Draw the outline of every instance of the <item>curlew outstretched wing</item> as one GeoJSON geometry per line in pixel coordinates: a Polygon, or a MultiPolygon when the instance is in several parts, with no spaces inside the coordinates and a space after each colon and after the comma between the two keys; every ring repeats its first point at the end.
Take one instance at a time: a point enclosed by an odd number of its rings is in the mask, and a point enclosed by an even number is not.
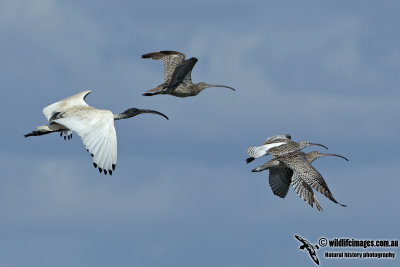
{"type": "Polygon", "coordinates": [[[167,91],[172,91],[182,83],[186,85],[192,85],[191,74],[192,70],[196,63],[197,63],[198,59],[194,57],[191,58],[180,63],[175,69],[172,75],[170,83],[167,85],[165,85],[165,88],[167,88],[167,91]]]}
{"type": "Polygon", "coordinates": [[[329,189],[326,183],[321,175],[311,164],[307,159],[304,153],[300,151],[296,151],[287,155],[288,156],[279,157],[279,160],[286,164],[288,167],[292,169],[294,173],[292,180],[293,180],[295,176],[302,180],[325,196],[332,201],[342,206],[346,206],[336,201],[329,189]]]}
{"type": "Polygon", "coordinates": [[[274,194],[282,198],[285,198],[288,192],[292,178],[293,172],[292,170],[286,167],[273,167],[269,169],[269,184],[274,194]]]}
{"type": "Polygon", "coordinates": [[[116,132],[114,126],[114,117],[112,112],[105,110],[86,109],[70,114],[66,114],[62,117],[54,120],[54,122],[61,124],[73,131],[75,131],[81,138],[83,143],[88,151],[92,155],[94,167],[99,169],[100,172],[104,171],[105,174],[110,173],[110,176],[115,169],[117,158],[117,143],[116,132]]]}
{"type": "Polygon", "coordinates": [[[179,64],[184,61],[185,57],[186,56],[182,53],[175,51],[160,51],[158,52],[154,52],[142,55],[142,58],[150,58],[156,60],[162,60],[164,68],[164,79],[165,83],[169,83],[171,80],[174,71],[179,64]]]}
{"type": "Polygon", "coordinates": [[[312,207],[313,207],[313,203],[315,202],[317,209],[321,212],[322,208],[314,194],[314,193],[310,185],[305,182],[301,177],[299,177],[298,173],[294,172],[293,174],[291,183],[295,191],[298,195],[301,198],[305,201],[312,207]]]}
{"type": "Polygon", "coordinates": [[[332,201],[344,207],[346,207],[347,206],[343,204],[338,202],[333,196],[326,183],[321,174],[314,168],[315,172],[316,173],[305,173],[304,175],[304,179],[306,179],[307,183],[311,185],[314,189],[318,191],[332,201]]]}
{"type": "Polygon", "coordinates": [[[273,136],[267,138],[264,143],[265,144],[267,144],[277,140],[283,140],[287,139],[291,140],[291,135],[289,134],[281,134],[273,136]]]}

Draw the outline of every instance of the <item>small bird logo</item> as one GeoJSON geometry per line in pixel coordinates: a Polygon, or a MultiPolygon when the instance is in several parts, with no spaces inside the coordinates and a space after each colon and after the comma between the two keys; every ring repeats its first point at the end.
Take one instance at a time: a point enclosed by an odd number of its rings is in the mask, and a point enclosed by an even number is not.
{"type": "Polygon", "coordinates": [[[319,265],[319,260],[316,254],[316,253],[315,249],[319,249],[318,245],[312,246],[308,241],[297,235],[295,235],[295,238],[299,240],[299,241],[304,244],[300,246],[299,249],[303,249],[301,250],[307,249],[310,255],[310,256],[317,265],[319,265]]]}

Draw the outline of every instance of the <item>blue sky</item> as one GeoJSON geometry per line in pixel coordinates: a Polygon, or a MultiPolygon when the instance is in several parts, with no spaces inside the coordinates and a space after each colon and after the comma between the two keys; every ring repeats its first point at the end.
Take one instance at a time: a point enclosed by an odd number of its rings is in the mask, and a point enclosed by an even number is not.
{"type": "MultiPolygon", "coordinates": [[[[3,166],[0,181],[0,266],[294,266],[313,266],[306,252],[298,251],[299,243],[293,236],[297,233],[315,244],[319,238],[400,239],[398,198],[400,157],[398,153],[399,119],[400,48],[398,12],[400,5],[397,1],[240,1],[164,2],[104,1],[2,0],[0,4],[0,85],[2,92],[0,115],[3,122],[0,157],[3,166]],[[169,121],[157,116],[143,115],[116,123],[118,142],[118,164],[113,176],[100,175],[92,166],[91,159],[76,134],[71,141],[64,141],[56,134],[24,140],[24,134],[45,123],[42,108],[60,99],[88,89],[93,91],[86,99],[89,105],[119,113],[131,107],[155,109],[169,116],[169,121]],[[251,169],[264,163],[267,156],[245,166],[246,147],[261,144],[267,137],[279,133],[290,133],[294,139],[321,143],[329,147],[329,152],[342,154],[351,160],[346,162],[338,158],[321,158],[314,163],[338,201],[347,204],[347,208],[340,207],[317,193],[323,212],[312,209],[291,190],[283,200],[275,196],[267,185],[268,172],[250,173],[251,169]],[[238,89],[211,88],[192,98],[181,99],[168,96],[142,97],[143,92],[162,82],[161,62],[140,59],[142,54],[159,50],[176,50],[199,59],[192,74],[193,81],[228,85],[238,89]]],[[[395,260],[325,260],[322,249],[318,251],[322,266],[353,266],[357,262],[367,266],[398,266],[400,254],[395,260]]]]}

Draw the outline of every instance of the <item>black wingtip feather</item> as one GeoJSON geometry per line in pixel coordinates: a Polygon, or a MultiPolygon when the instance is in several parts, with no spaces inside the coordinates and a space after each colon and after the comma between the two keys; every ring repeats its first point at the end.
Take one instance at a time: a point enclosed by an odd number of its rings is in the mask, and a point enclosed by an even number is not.
{"type": "Polygon", "coordinates": [[[145,58],[153,58],[154,56],[158,57],[161,55],[159,54],[166,55],[178,55],[182,53],[175,51],[164,50],[166,51],[164,51],[154,52],[145,54],[140,57],[145,58]]]}

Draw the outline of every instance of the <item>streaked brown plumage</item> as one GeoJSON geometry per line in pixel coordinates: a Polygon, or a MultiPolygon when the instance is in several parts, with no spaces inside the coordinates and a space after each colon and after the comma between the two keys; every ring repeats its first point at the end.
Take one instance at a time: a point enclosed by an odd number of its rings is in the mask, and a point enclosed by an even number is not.
{"type": "Polygon", "coordinates": [[[162,60],[164,67],[164,82],[155,88],[150,90],[143,94],[145,96],[151,96],[161,94],[165,94],[180,97],[187,97],[196,95],[206,88],[211,87],[225,87],[234,90],[234,88],[223,85],[213,85],[202,82],[194,84],[191,79],[191,72],[198,59],[193,57],[185,61],[185,54],[175,51],[159,51],[142,55],[142,58],[150,58],[156,60],[162,60]]]}
{"type": "Polygon", "coordinates": [[[315,203],[318,210],[322,210],[320,205],[313,192],[312,188],[314,188],[332,201],[343,206],[346,205],[341,204],[335,200],[322,176],[311,164],[316,159],[323,156],[336,156],[349,160],[344,157],[336,154],[327,154],[316,151],[313,151],[308,153],[304,153],[300,151],[297,151],[278,157],[272,159],[263,165],[252,170],[254,172],[259,172],[268,169],[270,170],[269,177],[269,183],[274,194],[284,199],[288,191],[290,183],[298,195],[313,207],[313,203],[315,203]]]}
{"type": "Polygon", "coordinates": [[[269,154],[275,157],[284,155],[285,154],[300,150],[306,147],[313,145],[321,146],[327,149],[327,147],[323,145],[306,141],[294,142],[296,141],[291,140],[291,136],[287,134],[288,135],[278,135],[270,137],[259,147],[253,146],[254,147],[249,147],[247,151],[250,157],[246,159],[246,163],[249,163],[255,159],[267,154],[269,154]]]}

